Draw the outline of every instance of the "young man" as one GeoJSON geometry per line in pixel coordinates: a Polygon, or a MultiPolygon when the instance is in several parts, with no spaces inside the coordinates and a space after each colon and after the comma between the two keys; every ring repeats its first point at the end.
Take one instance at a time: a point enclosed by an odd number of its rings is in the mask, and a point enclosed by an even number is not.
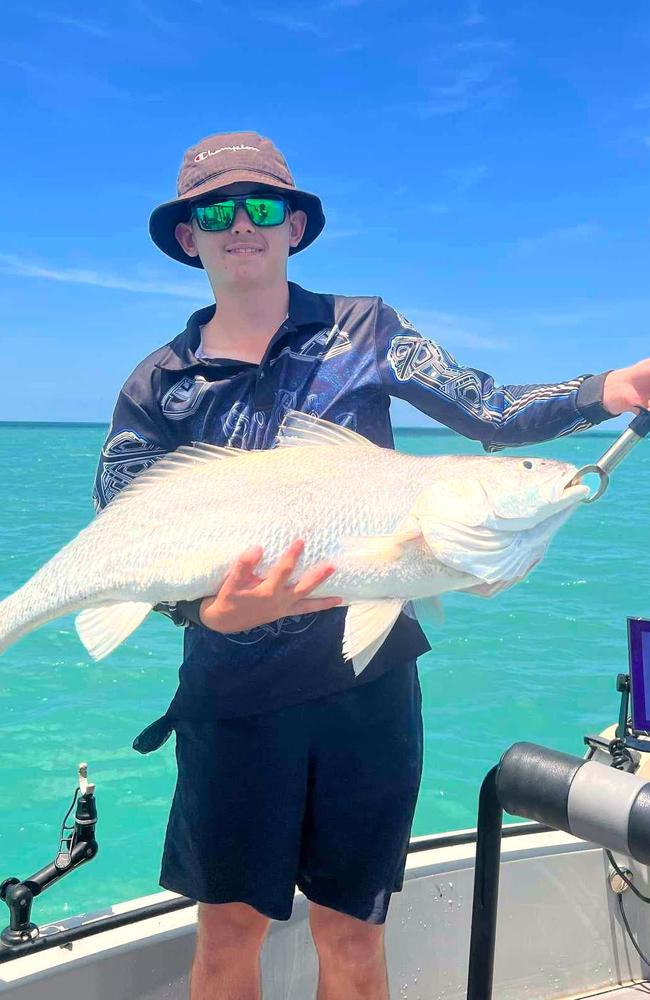
{"type": "MultiPolygon", "coordinates": [[[[328,565],[300,573],[301,539],[297,539],[263,580],[255,571],[263,553],[257,548],[241,554],[218,593],[193,603],[159,608],[186,629],[179,687],[167,712],[138,736],[133,746],[143,754],[157,748],[175,729],[178,777],[163,854],[160,885],[200,901],[197,943],[191,978],[191,1000],[255,1000],[260,997],[259,952],[270,918],[289,919],[296,883],[310,901],[310,922],[320,962],[319,1000],[387,1000],[388,990],[383,948],[383,926],[392,892],[400,889],[421,771],[422,729],[416,658],[430,647],[414,618],[402,614],[384,645],[358,679],[340,654],[344,612],[336,600],[316,600],[309,595],[336,567],[328,565]]],[[[283,157],[270,141],[250,132],[210,136],[186,152],[178,179],[178,198],[155,209],[149,225],[153,242],[174,259],[206,270],[217,303],[194,312],[182,334],[144,360],[123,385],[102,454],[94,490],[100,509],[137,475],[167,452],[195,440],[253,450],[272,447],[286,410],[300,409],[351,427],[382,446],[392,447],[389,396],[397,396],[490,449],[544,440],[584,429],[616,413],[646,405],[650,394],[650,361],[601,376],[582,375],[559,384],[496,387],[489,375],[459,365],[443,347],[422,337],[404,317],[379,299],[316,294],[287,282],[287,257],[308,247],[325,225],[320,199],[297,189],[283,157]]]]}

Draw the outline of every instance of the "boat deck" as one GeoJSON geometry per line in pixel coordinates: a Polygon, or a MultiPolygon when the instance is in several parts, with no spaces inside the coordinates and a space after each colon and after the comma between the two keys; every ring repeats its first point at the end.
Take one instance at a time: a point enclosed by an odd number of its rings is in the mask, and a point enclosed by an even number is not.
{"type": "Polygon", "coordinates": [[[631,986],[619,988],[596,994],[591,994],[588,1000],[606,1000],[607,997],[611,1000],[642,1000],[643,997],[650,998],[650,982],[645,982],[631,986]]]}

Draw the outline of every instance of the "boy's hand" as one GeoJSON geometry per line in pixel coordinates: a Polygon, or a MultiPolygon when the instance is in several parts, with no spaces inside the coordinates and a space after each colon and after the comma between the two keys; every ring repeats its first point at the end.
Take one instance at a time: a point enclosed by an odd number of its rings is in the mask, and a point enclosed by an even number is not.
{"type": "Polygon", "coordinates": [[[650,408],[650,357],[630,366],[612,371],[607,376],[604,383],[603,400],[603,405],[611,414],[616,415],[626,411],[638,413],[640,408],[650,408]]]}
{"type": "Polygon", "coordinates": [[[341,598],[309,598],[309,594],[335,572],[335,567],[329,563],[314,567],[303,574],[294,585],[289,582],[304,548],[304,542],[300,540],[293,543],[271,567],[268,576],[262,580],[254,571],[262,557],[263,549],[259,547],[244,552],[230,569],[217,595],[204,598],[201,603],[199,616],[204,626],[223,633],[243,631],[291,615],[299,615],[328,609],[342,604],[341,598]]]}

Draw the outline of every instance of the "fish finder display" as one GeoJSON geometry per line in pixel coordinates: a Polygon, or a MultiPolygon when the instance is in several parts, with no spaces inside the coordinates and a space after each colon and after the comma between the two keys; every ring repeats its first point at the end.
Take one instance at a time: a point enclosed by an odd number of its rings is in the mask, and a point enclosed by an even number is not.
{"type": "Polygon", "coordinates": [[[631,698],[632,712],[632,727],[634,731],[650,733],[650,620],[635,618],[628,618],[628,634],[631,698]]]}

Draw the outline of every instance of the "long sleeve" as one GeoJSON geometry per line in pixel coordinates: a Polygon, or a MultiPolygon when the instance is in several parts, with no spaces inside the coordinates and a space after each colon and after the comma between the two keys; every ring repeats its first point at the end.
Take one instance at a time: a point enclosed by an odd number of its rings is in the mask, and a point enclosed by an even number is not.
{"type": "Polygon", "coordinates": [[[122,388],[116,404],[108,434],[101,451],[93,489],[93,504],[97,512],[104,508],[114,497],[138,475],[153,464],[170,450],[171,444],[147,411],[122,388]]]}
{"type": "Polygon", "coordinates": [[[389,394],[404,399],[428,415],[467,437],[481,441],[484,449],[491,452],[506,447],[548,440],[586,429],[612,416],[602,406],[602,387],[605,375],[594,376],[583,374],[559,383],[498,386],[489,374],[460,364],[444,347],[424,337],[399,313],[379,300],[375,337],[376,359],[380,383],[389,394]]]}
{"type": "MultiPolygon", "coordinates": [[[[101,451],[92,494],[95,509],[98,513],[142,472],[151,466],[174,447],[168,438],[163,427],[153,419],[144,407],[133,399],[126,390],[122,388],[116,404],[108,434],[101,451]]],[[[184,601],[177,604],[163,603],[156,605],[154,609],[166,615],[177,625],[182,626],[195,619],[185,614],[184,601]]],[[[186,602],[191,605],[197,602],[186,602]]]]}

